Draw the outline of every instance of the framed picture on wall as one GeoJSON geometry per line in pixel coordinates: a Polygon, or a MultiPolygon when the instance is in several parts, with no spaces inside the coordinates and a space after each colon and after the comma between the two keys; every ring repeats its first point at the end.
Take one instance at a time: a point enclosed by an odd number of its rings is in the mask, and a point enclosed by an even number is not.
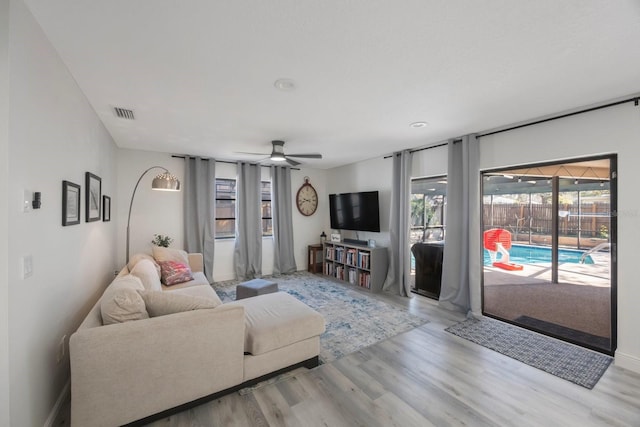
{"type": "Polygon", "coordinates": [[[105,223],[106,222],[110,221],[111,200],[112,199],[108,196],[104,195],[103,197],[102,195],[102,206],[103,214],[102,219],[105,223]]]}
{"type": "Polygon", "coordinates": [[[62,226],[75,225],[80,223],[80,195],[81,189],[80,185],[67,181],[62,181],[62,226]]]}
{"type": "Polygon", "coordinates": [[[101,178],[96,175],[86,171],[85,178],[85,212],[86,216],[85,221],[88,222],[99,221],[101,217],[101,178]]]}

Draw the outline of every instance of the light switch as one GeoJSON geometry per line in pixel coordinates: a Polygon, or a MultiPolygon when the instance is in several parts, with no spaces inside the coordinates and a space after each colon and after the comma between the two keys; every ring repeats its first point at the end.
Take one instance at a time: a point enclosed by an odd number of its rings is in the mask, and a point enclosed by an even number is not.
{"type": "Polygon", "coordinates": [[[25,279],[33,275],[33,262],[32,255],[27,255],[23,257],[22,258],[22,278],[25,279]]]}
{"type": "Polygon", "coordinates": [[[32,196],[33,192],[26,190],[24,190],[23,202],[21,203],[23,204],[22,209],[24,213],[31,212],[32,208],[32,202],[31,204],[32,196]]]}

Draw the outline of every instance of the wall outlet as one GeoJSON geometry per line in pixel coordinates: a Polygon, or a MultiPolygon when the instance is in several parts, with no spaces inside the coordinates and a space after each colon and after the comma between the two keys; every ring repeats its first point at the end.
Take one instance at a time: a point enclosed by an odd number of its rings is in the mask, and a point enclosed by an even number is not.
{"type": "Polygon", "coordinates": [[[64,334],[59,343],[56,360],[58,364],[59,363],[63,360],[65,356],[66,336],[64,334]]]}
{"type": "Polygon", "coordinates": [[[33,275],[33,262],[32,255],[25,255],[21,260],[22,279],[25,279],[33,275]]]}

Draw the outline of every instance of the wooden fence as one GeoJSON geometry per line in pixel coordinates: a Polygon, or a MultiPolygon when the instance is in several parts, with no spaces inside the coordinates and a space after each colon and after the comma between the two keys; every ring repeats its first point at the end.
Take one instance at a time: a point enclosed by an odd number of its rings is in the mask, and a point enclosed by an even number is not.
{"type": "MultiPolygon", "coordinates": [[[[483,225],[485,230],[493,228],[503,228],[511,231],[513,240],[537,242],[551,235],[552,221],[552,206],[547,204],[535,204],[530,206],[526,204],[484,204],[483,209],[483,225]]],[[[589,203],[580,205],[559,205],[559,236],[577,239],[577,245],[571,244],[571,246],[593,246],[585,243],[589,238],[595,243],[608,240],[610,227],[610,203],[589,203]]]]}

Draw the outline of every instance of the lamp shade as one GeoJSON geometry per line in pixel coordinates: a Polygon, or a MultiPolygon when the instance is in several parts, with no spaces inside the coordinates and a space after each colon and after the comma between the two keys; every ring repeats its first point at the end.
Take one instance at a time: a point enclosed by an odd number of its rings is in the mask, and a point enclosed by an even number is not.
{"type": "Polygon", "coordinates": [[[152,189],[162,191],[180,191],[181,186],[178,178],[167,171],[165,171],[154,178],[152,182],[152,189]]]}

